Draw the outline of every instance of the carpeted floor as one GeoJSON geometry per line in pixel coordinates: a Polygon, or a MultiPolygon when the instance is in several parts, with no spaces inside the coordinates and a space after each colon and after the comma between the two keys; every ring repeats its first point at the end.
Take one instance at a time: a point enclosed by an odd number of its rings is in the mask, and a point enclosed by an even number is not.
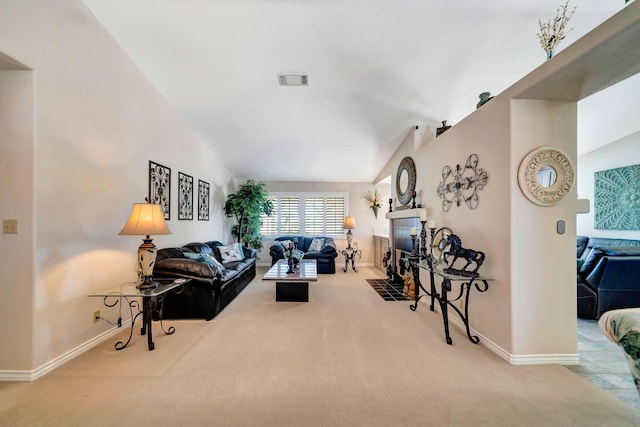
{"type": "Polygon", "coordinates": [[[388,304],[369,286],[363,286],[364,279],[383,278],[375,269],[361,268],[359,273],[320,275],[318,282],[311,284],[309,303],[275,303],[274,283],[257,279],[213,321],[168,321],[177,328],[174,335],[155,334],[156,350],[148,352],[144,337],[136,336],[128,349],[116,352],[112,346],[120,337],[111,338],[34,383],[0,383],[0,426],[388,426],[640,426],[640,413],[563,366],[512,366],[481,345],[470,344],[462,331],[453,328],[454,345],[444,343],[440,316],[422,305],[414,312],[408,308],[410,302],[388,304]]]}

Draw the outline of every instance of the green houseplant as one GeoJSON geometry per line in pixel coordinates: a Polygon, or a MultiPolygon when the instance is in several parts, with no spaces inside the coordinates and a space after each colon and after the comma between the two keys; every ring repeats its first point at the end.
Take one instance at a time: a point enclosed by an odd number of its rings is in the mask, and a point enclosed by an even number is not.
{"type": "Polygon", "coordinates": [[[244,246],[260,250],[263,246],[260,232],[261,214],[269,216],[273,214],[273,204],[265,188],[266,186],[264,182],[257,182],[253,180],[249,180],[245,183],[240,185],[236,192],[228,195],[224,207],[226,217],[234,217],[236,221],[231,230],[233,236],[236,237],[238,242],[242,242],[244,246]]]}

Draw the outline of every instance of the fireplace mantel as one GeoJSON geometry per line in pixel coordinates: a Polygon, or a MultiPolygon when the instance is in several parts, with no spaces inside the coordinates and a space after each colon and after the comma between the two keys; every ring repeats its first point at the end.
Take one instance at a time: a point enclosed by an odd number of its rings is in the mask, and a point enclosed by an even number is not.
{"type": "Polygon", "coordinates": [[[398,210],[391,212],[387,212],[384,218],[394,220],[392,219],[411,218],[420,218],[421,212],[424,212],[424,216],[426,219],[426,209],[422,208],[417,208],[413,209],[398,210]]]}

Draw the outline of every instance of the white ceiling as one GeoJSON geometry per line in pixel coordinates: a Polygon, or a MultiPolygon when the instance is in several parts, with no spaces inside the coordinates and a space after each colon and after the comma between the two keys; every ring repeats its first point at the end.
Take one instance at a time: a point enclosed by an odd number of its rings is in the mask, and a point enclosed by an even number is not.
{"type": "MultiPolygon", "coordinates": [[[[561,0],[516,1],[512,0],[155,0],[83,0],[153,84],[207,143],[237,178],[276,181],[326,181],[371,182],[415,124],[437,126],[443,119],[453,125],[474,110],[482,91],[498,94],[546,60],[538,41],[538,19],[552,19],[561,0]],[[279,87],[277,73],[300,72],[309,73],[309,87],[279,87]]],[[[572,0],[577,9],[570,23],[572,30],[557,50],[563,49],[624,7],[624,0],[572,0]]]]}

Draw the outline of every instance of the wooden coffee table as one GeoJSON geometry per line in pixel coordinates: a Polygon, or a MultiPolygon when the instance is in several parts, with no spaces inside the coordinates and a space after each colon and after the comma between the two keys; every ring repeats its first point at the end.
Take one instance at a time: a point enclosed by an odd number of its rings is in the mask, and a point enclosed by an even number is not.
{"type": "Polygon", "coordinates": [[[266,281],[276,281],[276,302],[308,302],[309,298],[308,294],[309,282],[313,281],[317,281],[317,269],[316,260],[307,260],[303,259],[300,263],[299,268],[295,269],[293,274],[287,274],[288,266],[287,260],[280,260],[269,269],[262,279],[266,281]]]}

